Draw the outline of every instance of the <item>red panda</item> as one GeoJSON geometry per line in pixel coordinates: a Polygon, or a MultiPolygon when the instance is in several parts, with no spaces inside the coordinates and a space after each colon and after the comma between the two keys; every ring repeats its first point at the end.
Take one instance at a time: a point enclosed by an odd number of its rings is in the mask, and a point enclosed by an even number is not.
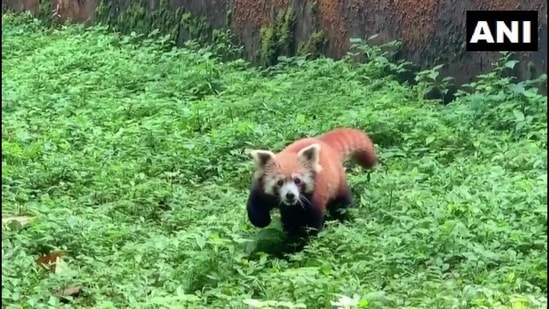
{"type": "Polygon", "coordinates": [[[271,223],[270,211],[274,208],[279,208],[283,227],[288,236],[301,236],[305,227],[311,229],[315,235],[323,228],[327,210],[331,213],[340,209],[349,207],[354,201],[347,183],[343,161],[350,156],[362,167],[368,169],[374,167],[377,161],[374,145],[368,136],[360,130],[348,128],[337,128],[317,137],[300,139],[294,142],[276,154],[267,150],[254,150],[250,153],[256,165],[247,205],[248,218],[253,225],[260,228],[265,227],[271,223]]]}

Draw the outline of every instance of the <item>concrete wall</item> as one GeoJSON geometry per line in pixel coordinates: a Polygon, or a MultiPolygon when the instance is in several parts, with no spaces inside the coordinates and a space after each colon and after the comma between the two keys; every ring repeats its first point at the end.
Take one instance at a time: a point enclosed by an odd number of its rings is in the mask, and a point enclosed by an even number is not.
{"type": "MultiPolygon", "coordinates": [[[[35,14],[52,17],[56,20],[71,19],[78,22],[102,21],[110,24],[123,23],[126,19],[126,25],[119,25],[127,30],[132,27],[147,28],[146,22],[136,20],[155,10],[158,16],[164,16],[160,22],[157,17],[147,19],[149,23],[167,23],[164,28],[174,27],[169,23],[180,22],[181,18],[168,17],[175,12],[186,12],[207,22],[209,27],[231,29],[244,48],[246,58],[255,62],[261,61],[261,49],[270,46],[264,42],[276,34],[277,44],[286,44],[289,46],[278,46],[278,52],[294,54],[300,49],[324,54],[334,58],[341,58],[349,49],[349,37],[365,38],[379,33],[378,41],[399,40],[403,42],[404,56],[425,69],[444,63],[442,74],[454,76],[459,84],[469,81],[480,73],[485,72],[500,55],[495,52],[466,52],[464,44],[465,22],[465,11],[472,9],[502,9],[506,10],[526,9],[539,11],[539,25],[540,51],[519,53],[520,64],[514,72],[521,78],[531,78],[547,71],[547,3],[543,0],[390,0],[237,0],[2,0],[3,7],[19,10],[27,9],[35,14]],[[115,18],[125,13],[125,18],[115,18]]],[[[179,27],[178,41],[194,33],[189,27],[179,27]]]]}

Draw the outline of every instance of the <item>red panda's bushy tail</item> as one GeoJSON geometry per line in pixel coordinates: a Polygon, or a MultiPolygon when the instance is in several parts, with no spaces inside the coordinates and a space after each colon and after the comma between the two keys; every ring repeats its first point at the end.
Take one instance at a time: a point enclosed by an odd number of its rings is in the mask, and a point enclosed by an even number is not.
{"type": "Polygon", "coordinates": [[[374,146],[370,138],[363,132],[357,129],[345,128],[339,128],[330,131],[318,137],[318,139],[327,144],[337,152],[341,154],[341,160],[343,160],[350,155],[356,162],[364,168],[369,169],[376,165],[377,159],[374,146]]]}

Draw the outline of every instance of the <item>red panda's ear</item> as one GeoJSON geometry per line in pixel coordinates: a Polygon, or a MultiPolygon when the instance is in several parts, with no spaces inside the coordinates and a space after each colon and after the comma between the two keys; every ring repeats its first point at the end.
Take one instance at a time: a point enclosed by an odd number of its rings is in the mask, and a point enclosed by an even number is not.
{"type": "Polygon", "coordinates": [[[320,151],[321,147],[320,145],[315,143],[302,149],[298,152],[298,158],[299,158],[308,164],[312,167],[316,169],[319,163],[320,159],[320,151]]]}
{"type": "Polygon", "coordinates": [[[258,168],[262,168],[268,163],[275,160],[275,155],[273,152],[264,150],[254,150],[250,152],[250,154],[254,160],[258,168]]]}

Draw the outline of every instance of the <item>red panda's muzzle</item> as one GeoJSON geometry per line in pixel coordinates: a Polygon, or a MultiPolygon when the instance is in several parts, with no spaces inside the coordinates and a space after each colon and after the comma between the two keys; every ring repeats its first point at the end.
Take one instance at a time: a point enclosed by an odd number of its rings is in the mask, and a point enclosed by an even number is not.
{"type": "Polygon", "coordinates": [[[292,206],[297,204],[301,201],[302,197],[302,189],[303,187],[301,183],[294,181],[287,181],[279,188],[279,196],[281,203],[288,206],[292,206]]]}

